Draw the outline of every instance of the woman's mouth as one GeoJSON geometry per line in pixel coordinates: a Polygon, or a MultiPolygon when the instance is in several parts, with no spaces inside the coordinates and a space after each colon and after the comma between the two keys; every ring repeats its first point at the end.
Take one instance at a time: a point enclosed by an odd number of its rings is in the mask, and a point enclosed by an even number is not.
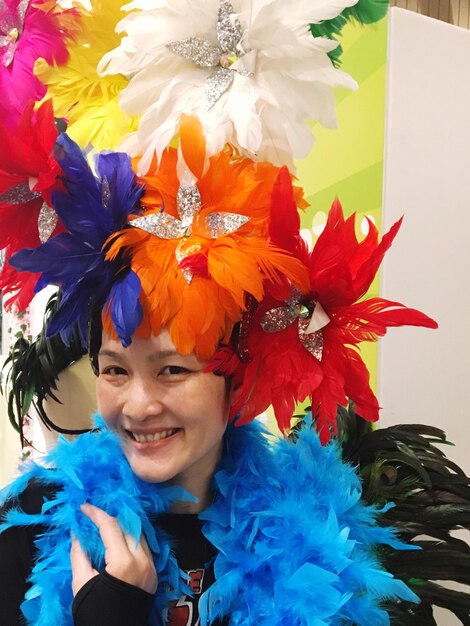
{"type": "Polygon", "coordinates": [[[138,443],[152,443],[161,441],[170,437],[180,430],[179,428],[171,428],[173,429],[161,430],[156,432],[150,433],[140,433],[129,430],[126,430],[126,432],[131,439],[138,443]]]}

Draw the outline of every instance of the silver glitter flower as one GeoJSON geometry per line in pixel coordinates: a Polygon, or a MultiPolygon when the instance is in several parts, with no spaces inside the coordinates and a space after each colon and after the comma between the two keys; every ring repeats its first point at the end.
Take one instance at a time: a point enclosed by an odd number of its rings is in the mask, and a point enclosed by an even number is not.
{"type": "MultiPolygon", "coordinates": [[[[200,247],[196,250],[194,245],[186,245],[188,239],[191,235],[195,217],[202,207],[202,202],[198,186],[194,185],[186,188],[180,187],[177,194],[176,201],[177,211],[180,219],[175,218],[167,213],[154,213],[131,220],[130,224],[162,239],[181,239],[175,253],[178,263],[188,256],[198,251],[200,247]]],[[[208,215],[200,226],[208,238],[214,239],[236,231],[249,220],[248,216],[227,212],[216,212],[208,215]]],[[[184,270],[183,273],[189,285],[193,276],[189,270],[184,270]]]]}
{"type": "Polygon", "coordinates": [[[191,228],[196,214],[201,208],[202,204],[200,194],[196,185],[184,189],[180,187],[178,191],[176,201],[178,214],[180,219],[175,218],[168,214],[163,212],[151,214],[131,220],[130,224],[163,239],[177,239],[182,237],[191,235],[191,228]]]}
{"type": "Polygon", "coordinates": [[[234,78],[234,72],[238,71],[246,75],[252,74],[243,70],[235,70],[230,67],[245,54],[241,46],[242,32],[240,21],[234,14],[234,10],[231,4],[225,0],[221,0],[218,12],[216,27],[217,46],[208,40],[196,37],[191,37],[181,40],[170,42],[167,46],[171,51],[193,62],[201,68],[216,70],[205,81],[205,92],[206,104],[208,108],[212,107],[230,87],[234,78]]]}
{"type": "Polygon", "coordinates": [[[300,294],[294,293],[286,302],[286,306],[275,307],[267,311],[260,319],[260,325],[265,332],[272,333],[283,331],[296,321],[298,321],[298,331],[299,339],[304,348],[319,361],[322,361],[324,343],[322,328],[327,325],[329,319],[321,306],[318,302],[313,301],[307,306],[300,301],[300,294]]]}
{"type": "Polygon", "coordinates": [[[58,217],[55,211],[44,202],[41,207],[40,212],[38,218],[38,226],[39,238],[42,244],[49,240],[57,225],[58,221],[58,217]]]}
{"type": "Polygon", "coordinates": [[[14,11],[6,4],[5,0],[0,0],[0,51],[3,51],[1,62],[6,68],[13,62],[19,40],[23,32],[24,21],[26,12],[30,4],[30,0],[21,0],[14,11]]]}

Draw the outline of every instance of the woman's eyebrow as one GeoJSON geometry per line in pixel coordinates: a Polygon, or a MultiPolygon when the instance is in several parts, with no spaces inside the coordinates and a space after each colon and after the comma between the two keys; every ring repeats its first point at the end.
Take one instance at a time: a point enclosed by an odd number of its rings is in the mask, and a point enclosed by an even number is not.
{"type": "Polygon", "coordinates": [[[107,356],[113,358],[120,358],[120,354],[111,350],[105,349],[100,349],[98,355],[99,356],[107,356]]]}
{"type": "Polygon", "coordinates": [[[159,360],[170,357],[178,356],[182,355],[174,349],[168,349],[170,350],[166,350],[158,351],[153,353],[148,356],[147,360],[151,362],[159,360]]]}
{"type": "MultiPolygon", "coordinates": [[[[181,356],[179,352],[170,348],[169,350],[156,351],[148,356],[147,360],[152,362],[166,358],[176,356],[181,356]]],[[[99,351],[99,356],[106,356],[112,358],[124,358],[126,355],[107,349],[103,349],[99,351]]]]}

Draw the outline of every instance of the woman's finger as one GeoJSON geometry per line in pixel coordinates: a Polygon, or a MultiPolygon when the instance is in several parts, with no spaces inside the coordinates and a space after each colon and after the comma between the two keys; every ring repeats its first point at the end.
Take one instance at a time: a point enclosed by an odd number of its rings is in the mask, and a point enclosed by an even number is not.
{"type": "Polygon", "coordinates": [[[93,567],[88,556],[84,550],[76,537],[72,536],[72,542],[70,554],[72,573],[72,585],[73,595],[75,596],[80,589],[92,578],[98,574],[98,573],[93,567]]]}
{"type": "Polygon", "coordinates": [[[129,551],[129,545],[119,524],[116,518],[111,516],[101,509],[88,503],[85,503],[80,506],[82,512],[93,522],[98,529],[105,548],[106,558],[106,562],[111,561],[115,558],[125,557],[129,551]]]}
{"type": "Polygon", "coordinates": [[[147,557],[153,560],[152,554],[150,548],[146,539],[145,535],[142,533],[140,541],[140,545],[141,545],[144,552],[147,557]]]}
{"type": "Polygon", "coordinates": [[[129,552],[137,557],[147,558],[153,559],[152,554],[149,547],[144,534],[142,532],[138,543],[134,537],[126,533],[123,533],[128,546],[129,552]]]}
{"type": "Polygon", "coordinates": [[[104,545],[105,553],[106,571],[113,576],[128,583],[139,587],[150,593],[155,593],[157,586],[157,577],[152,555],[145,539],[142,534],[140,542],[136,545],[136,540],[122,530],[117,519],[109,515],[104,511],[88,503],[81,506],[82,511],[97,527],[104,545]]]}

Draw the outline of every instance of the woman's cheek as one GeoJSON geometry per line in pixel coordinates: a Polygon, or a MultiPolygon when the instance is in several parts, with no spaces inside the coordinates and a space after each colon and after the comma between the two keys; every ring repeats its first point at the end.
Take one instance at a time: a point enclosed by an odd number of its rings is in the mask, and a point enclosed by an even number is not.
{"type": "Polygon", "coordinates": [[[103,380],[98,380],[96,390],[98,411],[105,421],[109,420],[116,411],[119,404],[119,391],[107,382],[103,380]]]}

